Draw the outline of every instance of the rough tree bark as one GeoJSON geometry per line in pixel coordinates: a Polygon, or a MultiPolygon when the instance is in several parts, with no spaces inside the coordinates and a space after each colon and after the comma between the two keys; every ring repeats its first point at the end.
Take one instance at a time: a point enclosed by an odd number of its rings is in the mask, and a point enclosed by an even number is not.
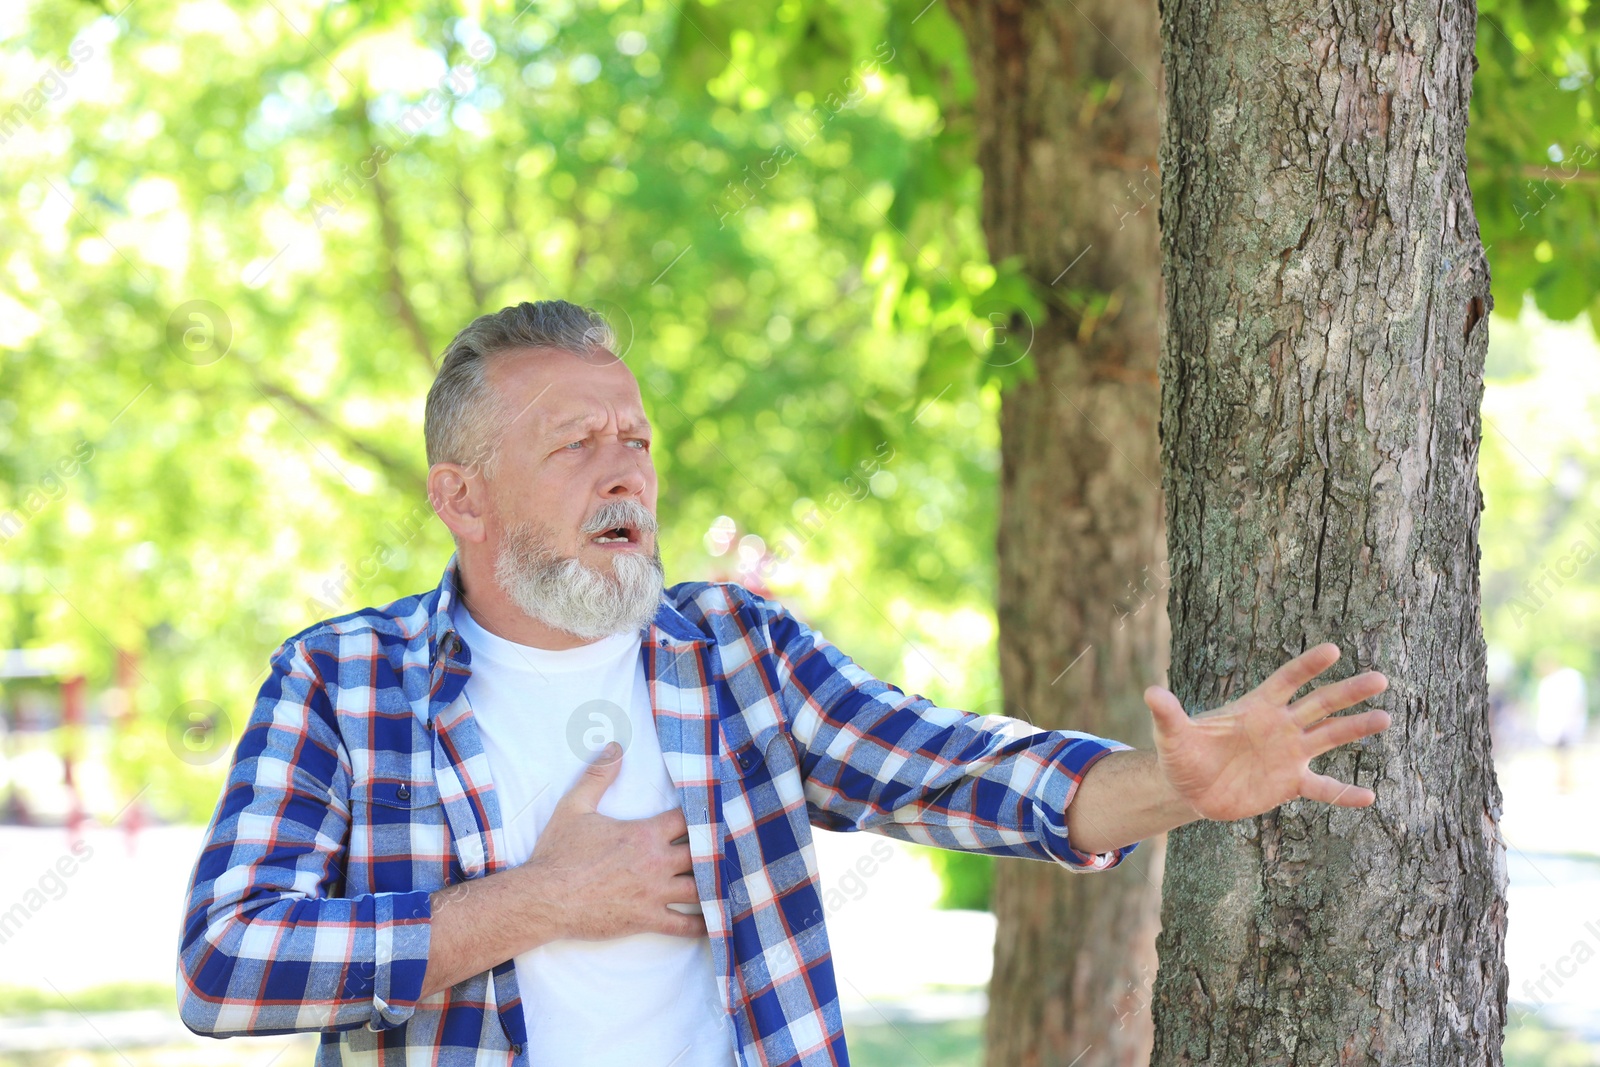
{"type": "MultiPolygon", "coordinates": [[[[976,79],[984,228],[994,261],[1017,255],[1051,301],[1044,322],[1012,321],[996,358],[1009,361],[1029,348],[1038,379],[1007,391],[1002,404],[1002,470],[998,544],[1000,665],[1007,711],[1045,727],[1081,729],[1148,746],[1150,720],[1139,693],[1162,674],[1167,642],[1162,507],[1158,481],[1159,244],[1157,235],[1158,37],[1154,4],[1119,0],[951,0],[966,34],[976,79]]],[[[993,900],[999,923],[988,1022],[988,1062],[996,1067],[1144,1067],[1150,1049],[1149,991],[1154,975],[1162,841],[1147,842],[1115,873],[1078,876],[1044,864],[1001,863],[993,900]]]]}
{"type": "Polygon", "coordinates": [[[1390,676],[1391,690],[1375,702],[1396,717],[1388,733],[1325,758],[1317,769],[1375,788],[1378,803],[1363,812],[1296,801],[1261,819],[1186,827],[1170,839],[1156,995],[1154,1064],[1498,1065],[1507,986],[1503,960],[1505,866],[1489,741],[1477,571],[1479,409],[1491,292],[1466,176],[1464,142],[1473,69],[1475,3],[1356,0],[1294,7],[1229,0],[1164,0],[1162,29],[1169,112],[1163,136],[1162,244],[1169,327],[1162,359],[1162,434],[1169,523],[1174,690],[1192,712],[1216,706],[1256,684],[1290,655],[1330,638],[1346,652],[1336,676],[1375,666],[1390,676]]]}

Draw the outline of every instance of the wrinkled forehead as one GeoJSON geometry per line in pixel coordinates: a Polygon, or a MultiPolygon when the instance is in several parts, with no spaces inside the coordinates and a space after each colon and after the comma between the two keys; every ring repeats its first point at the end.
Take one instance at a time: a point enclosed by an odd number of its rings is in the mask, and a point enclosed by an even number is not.
{"type": "Polygon", "coordinates": [[[582,355],[554,348],[503,353],[489,362],[487,378],[499,397],[502,416],[520,431],[543,433],[599,429],[615,418],[620,429],[647,428],[649,424],[637,381],[626,364],[600,349],[582,355]]]}

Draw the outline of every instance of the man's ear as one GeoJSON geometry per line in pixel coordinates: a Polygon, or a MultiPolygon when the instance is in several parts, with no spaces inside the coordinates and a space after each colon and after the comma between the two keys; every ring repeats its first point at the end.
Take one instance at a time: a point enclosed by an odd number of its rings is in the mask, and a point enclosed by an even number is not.
{"type": "Polygon", "coordinates": [[[429,501],[437,515],[458,540],[464,542],[484,542],[487,538],[486,522],[488,506],[488,486],[481,467],[468,468],[451,462],[439,462],[430,467],[427,484],[429,501]]]}

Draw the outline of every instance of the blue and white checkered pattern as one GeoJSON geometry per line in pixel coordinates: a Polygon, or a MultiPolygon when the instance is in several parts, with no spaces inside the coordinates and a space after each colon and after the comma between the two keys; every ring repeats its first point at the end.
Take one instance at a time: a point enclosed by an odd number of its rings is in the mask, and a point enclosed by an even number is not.
{"type": "MultiPolygon", "coordinates": [[[[218,1036],[322,1031],[318,1065],[526,1065],[524,1018],[511,961],[420,1001],[429,948],[431,892],[508,867],[500,809],[475,723],[462,695],[472,656],[449,622],[459,578],[453,557],[436,590],[318,624],[282,644],[241,738],[191,881],[180,945],[178,990],[182,1018],[196,1032],[218,1036]]],[[[1086,768],[1122,743],[934,706],[873,677],[780,606],[735,584],[684,583],[666,590],[656,620],[642,633],[645,670],[662,752],[687,819],[693,865],[722,995],[745,1067],[805,1067],[848,1064],[810,828],[870,831],[946,848],[1051,861],[1074,870],[1110,869],[1135,846],[1096,856],[1076,851],[1068,842],[1064,813],[1086,768]]]]}

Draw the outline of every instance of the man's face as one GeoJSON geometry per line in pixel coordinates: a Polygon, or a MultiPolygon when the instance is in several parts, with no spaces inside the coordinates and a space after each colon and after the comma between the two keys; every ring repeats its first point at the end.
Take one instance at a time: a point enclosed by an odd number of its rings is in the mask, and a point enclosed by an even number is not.
{"type": "Polygon", "coordinates": [[[635,381],[624,365],[606,353],[537,352],[504,357],[489,364],[489,383],[499,397],[504,424],[500,429],[497,460],[488,464],[489,505],[484,524],[497,584],[526,615],[556,629],[588,639],[637,630],[655,617],[663,582],[654,514],[657,486],[650,450],[650,433],[635,381]]]}
{"type": "Polygon", "coordinates": [[[605,505],[631,500],[655,517],[657,480],[650,451],[651,431],[634,377],[623,362],[597,348],[581,356],[563,351],[506,354],[490,361],[487,379],[499,398],[503,418],[496,462],[490,466],[489,486],[494,505],[487,523],[489,545],[497,551],[507,531],[526,524],[544,535],[545,546],[563,558],[573,558],[587,566],[609,572],[616,556],[626,554],[653,556],[657,550],[654,523],[598,532],[584,529],[605,505]]]}

